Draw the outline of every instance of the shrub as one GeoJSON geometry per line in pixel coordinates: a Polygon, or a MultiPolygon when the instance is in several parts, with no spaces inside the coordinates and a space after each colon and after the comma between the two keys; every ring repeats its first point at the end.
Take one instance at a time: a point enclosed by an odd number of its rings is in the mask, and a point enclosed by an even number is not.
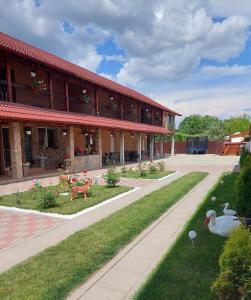
{"type": "Polygon", "coordinates": [[[56,196],[51,190],[48,186],[47,188],[41,188],[39,192],[37,194],[37,199],[40,203],[40,206],[45,209],[52,207],[55,207],[57,205],[56,200],[56,196]]]}
{"type": "Polygon", "coordinates": [[[240,166],[241,168],[245,167],[249,165],[251,165],[251,153],[250,153],[246,150],[244,149],[241,154],[240,161],[240,166]]]}
{"type": "Polygon", "coordinates": [[[155,165],[151,163],[149,165],[149,172],[150,174],[154,174],[158,171],[155,165]]]}
{"type": "Polygon", "coordinates": [[[124,174],[127,172],[127,168],[125,166],[121,168],[121,173],[124,174]]]}
{"type": "Polygon", "coordinates": [[[147,173],[146,168],[145,170],[145,165],[140,162],[138,166],[139,176],[142,177],[146,177],[147,173]]]}
{"type": "Polygon", "coordinates": [[[246,217],[251,217],[251,164],[241,170],[240,174],[237,180],[237,189],[238,199],[236,205],[237,210],[239,215],[246,217]]]}
{"type": "Polygon", "coordinates": [[[220,267],[220,273],[218,277],[214,283],[212,289],[215,294],[219,299],[226,300],[246,300],[251,299],[251,235],[250,231],[243,226],[241,226],[233,231],[231,235],[225,244],[223,252],[220,257],[219,263],[220,267]]]}
{"type": "Polygon", "coordinates": [[[158,165],[159,171],[165,171],[165,162],[163,161],[159,162],[158,161],[158,165]]]}
{"type": "Polygon", "coordinates": [[[119,174],[116,170],[115,167],[110,167],[107,171],[106,176],[105,174],[104,178],[106,182],[107,186],[112,187],[117,186],[115,185],[119,182],[120,178],[119,174]]]}

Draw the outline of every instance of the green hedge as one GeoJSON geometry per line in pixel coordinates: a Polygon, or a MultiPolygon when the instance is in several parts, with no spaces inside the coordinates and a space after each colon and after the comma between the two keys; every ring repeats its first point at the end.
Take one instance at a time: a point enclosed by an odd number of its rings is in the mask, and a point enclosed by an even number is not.
{"type": "Polygon", "coordinates": [[[249,165],[251,165],[251,153],[250,153],[246,150],[244,149],[241,154],[240,161],[240,166],[241,168],[245,167],[249,165]]]}
{"type": "Polygon", "coordinates": [[[220,267],[220,273],[218,277],[214,283],[212,289],[218,299],[225,300],[246,300],[251,299],[251,235],[250,231],[243,226],[241,226],[234,231],[233,231],[226,243],[223,252],[220,257],[219,263],[220,267]]]}
{"type": "Polygon", "coordinates": [[[245,217],[251,217],[251,164],[249,164],[241,170],[240,175],[239,175],[236,183],[237,189],[238,199],[236,205],[237,211],[240,216],[245,217]]]}

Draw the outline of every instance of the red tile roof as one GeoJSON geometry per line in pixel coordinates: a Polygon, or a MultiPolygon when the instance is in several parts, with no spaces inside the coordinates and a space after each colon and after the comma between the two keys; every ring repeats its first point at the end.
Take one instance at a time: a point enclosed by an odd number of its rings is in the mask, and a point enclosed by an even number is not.
{"type": "Polygon", "coordinates": [[[143,132],[147,133],[170,134],[171,132],[165,128],[156,126],[122,120],[113,119],[97,116],[87,115],[75,113],[67,112],[55,111],[55,110],[32,107],[27,105],[5,102],[0,101],[0,119],[8,121],[24,121],[47,122],[51,122],[60,124],[71,125],[81,125],[114,129],[117,129],[129,131],[143,132]]]}
{"type": "Polygon", "coordinates": [[[179,113],[175,112],[151,99],[138,92],[108,79],[85,69],[81,67],[45,51],[41,49],[24,42],[5,34],[0,32],[0,48],[5,50],[30,59],[37,62],[48,65],[48,66],[70,74],[88,81],[111,90],[154,106],[159,108],[165,111],[167,111],[176,115],[180,115],[179,113]]]}

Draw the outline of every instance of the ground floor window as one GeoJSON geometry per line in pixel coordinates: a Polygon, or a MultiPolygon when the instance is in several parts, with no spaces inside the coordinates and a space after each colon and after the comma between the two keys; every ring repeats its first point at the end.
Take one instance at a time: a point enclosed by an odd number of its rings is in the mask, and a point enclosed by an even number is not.
{"type": "Polygon", "coordinates": [[[39,147],[43,149],[50,148],[57,148],[58,144],[57,137],[57,129],[53,128],[38,128],[39,146],[39,147]]]}

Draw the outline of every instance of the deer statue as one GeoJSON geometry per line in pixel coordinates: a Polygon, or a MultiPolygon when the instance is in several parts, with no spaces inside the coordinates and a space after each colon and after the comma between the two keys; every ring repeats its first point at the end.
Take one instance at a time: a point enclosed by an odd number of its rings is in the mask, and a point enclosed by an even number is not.
{"type": "Polygon", "coordinates": [[[71,174],[69,175],[61,175],[59,176],[60,186],[61,184],[63,188],[66,189],[68,188],[70,183],[71,183],[71,174]]]}
{"type": "Polygon", "coordinates": [[[85,200],[87,198],[87,194],[90,187],[91,184],[92,186],[93,179],[85,179],[85,180],[82,186],[75,186],[71,188],[71,200],[73,201],[78,193],[83,193],[84,197],[85,200]]]}

